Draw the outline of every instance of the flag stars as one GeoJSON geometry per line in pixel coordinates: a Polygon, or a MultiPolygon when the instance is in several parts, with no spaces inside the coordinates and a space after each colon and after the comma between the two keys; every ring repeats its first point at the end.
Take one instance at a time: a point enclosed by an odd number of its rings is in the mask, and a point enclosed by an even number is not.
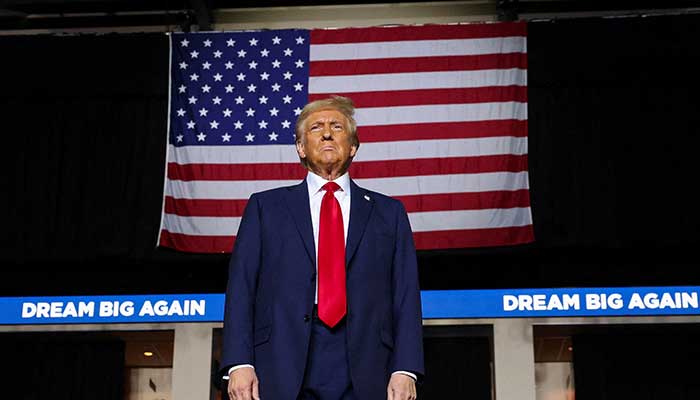
{"type": "Polygon", "coordinates": [[[304,65],[304,61],[303,61],[300,59],[298,59],[295,63],[296,68],[302,68],[304,65]]]}
{"type": "Polygon", "coordinates": [[[179,63],[179,68],[181,69],[185,69],[189,66],[188,65],[187,63],[183,61],[184,62],[179,63]]]}
{"type": "Polygon", "coordinates": [[[260,74],[260,79],[263,80],[268,80],[269,78],[269,74],[267,72],[263,72],[265,73],[260,74]]]}
{"type": "Polygon", "coordinates": [[[282,128],[286,129],[290,128],[291,124],[291,122],[287,120],[285,120],[281,123],[282,127],[282,128]]]}
{"type": "Polygon", "coordinates": [[[255,110],[251,108],[250,108],[246,110],[246,116],[251,117],[255,115],[255,110]]]}
{"type": "Polygon", "coordinates": [[[291,79],[293,75],[291,72],[288,71],[283,74],[284,80],[291,80],[291,79]]]}
{"type": "Polygon", "coordinates": [[[245,137],[247,142],[252,142],[254,140],[255,136],[254,134],[253,136],[253,134],[249,132],[245,137]]]}
{"type": "Polygon", "coordinates": [[[249,40],[250,47],[251,46],[257,46],[258,42],[259,41],[255,38],[253,38],[249,40]]]}
{"type": "Polygon", "coordinates": [[[221,81],[223,76],[219,73],[218,73],[213,76],[215,81],[221,81]]]}
{"type": "Polygon", "coordinates": [[[244,100],[244,98],[239,95],[239,96],[234,99],[237,105],[238,104],[243,104],[244,100]]]}
{"type": "Polygon", "coordinates": [[[273,92],[279,92],[281,87],[278,83],[276,83],[271,86],[273,92]]]}
{"type": "Polygon", "coordinates": [[[258,64],[257,62],[253,61],[252,61],[247,65],[249,65],[249,69],[256,69],[258,64]]]}
{"type": "Polygon", "coordinates": [[[199,115],[203,117],[206,116],[207,116],[208,112],[209,111],[205,108],[201,108],[199,111],[199,115]]]}
{"type": "Polygon", "coordinates": [[[221,58],[221,57],[223,53],[220,51],[218,50],[213,53],[215,59],[216,58],[221,58]]]}
{"type": "Polygon", "coordinates": [[[303,44],[305,40],[302,36],[296,38],[296,44],[303,44]]]}
{"type": "Polygon", "coordinates": [[[269,53],[269,50],[268,49],[264,49],[260,51],[261,57],[268,57],[269,53]]]}
{"type": "Polygon", "coordinates": [[[279,135],[274,132],[273,132],[268,135],[270,141],[277,141],[278,136],[279,135]]]}
{"type": "Polygon", "coordinates": [[[233,68],[234,64],[230,61],[229,61],[224,64],[226,69],[229,70],[233,68]]]}
{"type": "Polygon", "coordinates": [[[275,45],[279,45],[281,42],[281,38],[277,36],[275,36],[272,40],[273,44],[275,45]]]}
{"type": "Polygon", "coordinates": [[[231,136],[228,132],[223,135],[222,136],[222,141],[225,142],[230,142],[230,140],[231,136]]]}
{"type": "Polygon", "coordinates": [[[220,97],[217,96],[212,99],[212,100],[215,105],[220,105],[222,100],[220,97]]]}
{"type": "Polygon", "coordinates": [[[201,87],[202,92],[205,93],[209,93],[211,89],[211,87],[209,85],[205,84],[205,85],[201,87]]]}
{"type": "Polygon", "coordinates": [[[247,53],[245,50],[242,49],[237,52],[238,57],[241,58],[245,57],[247,53]]]}
{"type": "Polygon", "coordinates": [[[202,132],[200,132],[197,136],[198,141],[204,142],[206,138],[206,135],[202,132]]]}
{"type": "Polygon", "coordinates": [[[194,129],[196,124],[195,123],[194,121],[190,120],[187,124],[187,128],[190,129],[194,129]]]}
{"type": "Polygon", "coordinates": [[[178,87],[179,94],[180,93],[185,93],[186,91],[186,86],[184,85],[182,85],[178,87]]]}
{"type": "Polygon", "coordinates": [[[227,47],[234,47],[235,43],[235,40],[231,39],[229,39],[225,42],[227,43],[227,47]]]}
{"type": "Polygon", "coordinates": [[[234,129],[239,130],[241,130],[244,124],[239,120],[237,120],[234,124],[234,129]]]}
{"type": "Polygon", "coordinates": [[[272,63],[272,67],[275,68],[279,68],[281,66],[281,62],[279,60],[275,59],[272,63]]]}
{"type": "Polygon", "coordinates": [[[177,110],[177,113],[178,117],[183,117],[185,114],[185,110],[181,108],[177,110]]]}
{"type": "Polygon", "coordinates": [[[237,80],[240,81],[244,81],[246,79],[246,75],[241,72],[237,76],[237,80]]]}
{"type": "Polygon", "coordinates": [[[269,110],[270,116],[277,116],[279,112],[279,110],[277,108],[273,107],[273,108],[269,110]]]}
{"type": "Polygon", "coordinates": [[[248,92],[250,93],[255,92],[257,88],[254,84],[251,84],[247,86],[248,92]]]}
{"type": "Polygon", "coordinates": [[[295,116],[299,116],[301,114],[302,110],[300,107],[298,107],[293,110],[295,115],[295,116]]]}
{"type": "Polygon", "coordinates": [[[179,135],[177,135],[176,138],[178,143],[183,141],[183,137],[185,137],[181,134],[179,135]]]}
{"type": "Polygon", "coordinates": [[[190,42],[186,39],[184,39],[180,42],[182,47],[188,47],[189,43],[190,42]]]}
{"type": "Polygon", "coordinates": [[[192,57],[193,59],[198,58],[199,52],[197,51],[194,51],[190,52],[191,59],[192,57]]]}
{"type": "Polygon", "coordinates": [[[226,94],[227,93],[232,93],[234,89],[234,87],[230,84],[225,87],[226,94]]]}
{"type": "Polygon", "coordinates": [[[296,83],[294,86],[295,91],[302,91],[303,87],[303,84],[299,83],[296,83]]]}
{"type": "Polygon", "coordinates": [[[210,42],[212,41],[208,39],[203,42],[204,47],[211,47],[212,42],[210,42]]]}
{"type": "Polygon", "coordinates": [[[196,74],[191,74],[190,77],[191,81],[198,81],[199,75],[195,73],[196,74]]]}
{"type": "Polygon", "coordinates": [[[198,99],[196,97],[192,96],[188,98],[188,100],[189,104],[196,104],[198,99]]]}
{"type": "Polygon", "coordinates": [[[223,110],[223,116],[227,118],[227,117],[231,117],[232,113],[232,109],[231,111],[229,108],[225,108],[227,109],[223,110]]]}
{"type": "Polygon", "coordinates": [[[290,104],[292,99],[289,95],[287,95],[283,97],[283,100],[282,98],[284,104],[290,104]]]}
{"type": "Polygon", "coordinates": [[[212,64],[207,61],[202,64],[202,68],[205,70],[209,70],[211,66],[211,65],[212,64]]]}
{"type": "Polygon", "coordinates": [[[291,56],[293,52],[294,51],[289,48],[287,48],[283,51],[285,56],[291,56]]]}
{"type": "Polygon", "coordinates": [[[219,125],[218,121],[215,120],[210,122],[210,128],[213,129],[218,129],[219,125]]]}
{"type": "Polygon", "coordinates": [[[263,121],[258,122],[259,128],[262,129],[266,129],[268,125],[268,124],[265,120],[261,120],[263,121]]]}
{"type": "Polygon", "coordinates": [[[268,100],[268,97],[264,96],[260,96],[262,97],[259,97],[259,103],[262,104],[267,104],[268,100]]]}

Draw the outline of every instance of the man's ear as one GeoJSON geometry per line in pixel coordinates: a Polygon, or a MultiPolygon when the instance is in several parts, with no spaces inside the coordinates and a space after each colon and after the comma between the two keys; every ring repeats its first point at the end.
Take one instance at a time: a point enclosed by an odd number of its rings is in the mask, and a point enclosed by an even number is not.
{"type": "Polygon", "coordinates": [[[306,155],[304,150],[304,146],[301,140],[299,140],[295,142],[297,152],[300,158],[302,159],[306,158],[306,155]]]}
{"type": "Polygon", "coordinates": [[[351,145],[350,152],[350,157],[352,158],[356,155],[358,148],[359,147],[355,145],[351,145]]]}

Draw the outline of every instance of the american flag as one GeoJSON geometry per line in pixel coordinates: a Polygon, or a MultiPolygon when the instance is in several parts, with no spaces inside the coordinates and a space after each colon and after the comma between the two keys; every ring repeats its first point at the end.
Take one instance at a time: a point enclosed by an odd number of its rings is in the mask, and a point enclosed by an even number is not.
{"type": "Polygon", "coordinates": [[[349,174],[361,186],[400,199],[407,209],[417,249],[457,248],[512,245],[534,241],[528,184],[527,151],[527,77],[526,24],[518,22],[312,30],[283,30],[171,34],[171,73],[168,160],[159,245],[183,251],[209,253],[231,251],[247,199],[254,192],[299,183],[305,175],[293,145],[295,121],[305,103],[335,94],[350,97],[355,102],[360,147],[349,174]]]}

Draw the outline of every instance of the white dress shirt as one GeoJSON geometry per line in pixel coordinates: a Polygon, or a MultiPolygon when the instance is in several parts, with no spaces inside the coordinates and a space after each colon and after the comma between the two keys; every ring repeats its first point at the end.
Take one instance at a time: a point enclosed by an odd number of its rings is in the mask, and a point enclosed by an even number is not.
{"type": "MultiPolygon", "coordinates": [[[[322,199],[326,191],[321,188],[329,181],[314,173],[309,171],[306,179],[309,196],[309,202],[316,255],[316,259],[318,259],[318,248],[319,234],[320,214],[322,199]]],[[[341,187],[334,194],[340,205],[343,219],[344,235],[345,241],[347,241],[350,214],[351,194],[349,174],[347,172],[333,181],[341,187]]],[[[415,374],[405,371],[394,371],[392,375],[398,373],[410,376],[416,381],[417,377],[415,374]]],[[[240,364],[229,369],[229,374],[238,368],[249,367],[254,367],[249,364],[240,364]]],[[[318,297],[318,280],[316,280],[315,299],[315,303],[317,303],[318,297]]],[[[316,261],[316,269],[318,269],[318,265],[316,261]]],[[[224,379],[228,379],[227,375],[224,379]]]]}

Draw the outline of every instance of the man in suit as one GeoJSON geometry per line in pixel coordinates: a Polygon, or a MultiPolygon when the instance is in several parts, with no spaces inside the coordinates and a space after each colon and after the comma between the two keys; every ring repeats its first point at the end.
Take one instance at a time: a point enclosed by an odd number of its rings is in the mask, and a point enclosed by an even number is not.
{"type": "Polygon", "coordinates": [[[261,399],[267,400],[304,399],[337,400],[412,400],[416,398],[416,382],[423,374],[421,311],[415,250],[406,211],[398,200],[358,187],[349,177],[347,171],[359,147],[352,100],[335,96],[307,104],[299,116],[296,127],[296,148],[302,164],[310,172],[300,184],[252,194],[242,218],[230,264],[225,308],[223,365],[229,378],[228,393],[235,400],[261,399]]]}

